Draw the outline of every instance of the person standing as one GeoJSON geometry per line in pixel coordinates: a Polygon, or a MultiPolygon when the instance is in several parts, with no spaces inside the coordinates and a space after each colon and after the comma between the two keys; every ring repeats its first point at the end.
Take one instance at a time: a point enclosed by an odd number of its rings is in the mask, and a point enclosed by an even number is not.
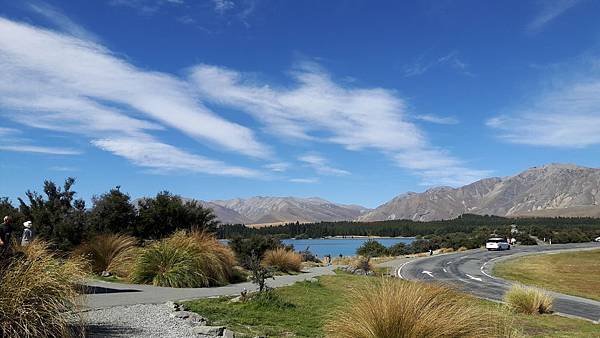
{"type": "Polygon", "coordinates": [[[9,248],[11,240],[12,226],[11,227],[12,222],[12,218],[10,216],[6,216],[3,218],[3,222],[0,226],[0,253],[2,253],[6,252],[9,248]]]}
{"type": "Polygon", "coordinates": [[[21,246],[26,246],[30,244],[33,240],[34,234],[33,235],[33,230],[31,229],[32,225],[32,221],[27,221],[23,223],[24,228],[22,237],[21,242],[21,246]]]}

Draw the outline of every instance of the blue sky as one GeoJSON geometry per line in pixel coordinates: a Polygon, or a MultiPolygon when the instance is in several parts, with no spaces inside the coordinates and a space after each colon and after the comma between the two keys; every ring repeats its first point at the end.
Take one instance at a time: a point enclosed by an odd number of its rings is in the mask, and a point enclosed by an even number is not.
{"type": "Polygon", "coordinates": [[[600,26],[600,1],[354,1],[184,0],[16,1],[0,0],[0,193],[14,200],[28,189],[40,190],[44,179],[61,181],[68,176],[77,177],[76,191],[86,200],[118,184],[133,197],[151,195],[163,189],[188,197],[210,200],[259,195],[321,197],[341,203],[358,203],[372,208],[405,191],[421,191],[436,185],[459,186],[485,177],[512,175],[527,168],[551,162],[567,162],[594,167],[600,166],[600,26]]]}

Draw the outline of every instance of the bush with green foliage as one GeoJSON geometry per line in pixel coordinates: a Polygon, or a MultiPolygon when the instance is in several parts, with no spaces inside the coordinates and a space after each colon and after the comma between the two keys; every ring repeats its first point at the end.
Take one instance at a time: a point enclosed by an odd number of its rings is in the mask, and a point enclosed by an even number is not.
{"type": "Polygon", "coordinates": [[[384,256],[388,255],[388,251],[386,247],[377,241],[373,239],[369,239],[363,243],[358,249],[357,247],[356,253],[361,256],[376,257],[384,256]]]}
{"type": "Polygon", "coordinates": [[[253,254],[257,255],[261,259],[267,250],[273,250],[286,247],[279,239],[271,236],[253,236],[249,238],[235,237],[229,241],[229,246],[234,252],[239,262],[245,267],[249,267],[248,263],[253,254]]]}
{"type": "Polygon", "coordinates": [[[90,211],[88,220],[89,224],[89,228],[91,232],[100,234],[111,233],[115,234],[120,233],[135,234],[136,211],[128,195],[120,191],[120,185],[106,193],[92,198],[93,207],[90,211]]]}
{"type": "Polygon", "coordinates": [[[198,201],[183,201],[180,196],[174,195],[166,191],[158,193],[154,198],[145,198],[138,201],[138,213],[136,229],[136,236],[147,239],[158,239],[166,237],[178,230],[198,230],[214,232],[218,224],[216,217],[210,208],[204,208],[198,201]]]}
{"type": "Polygon", "coordinates": [[[70,190],[75,182],[75,178],[67,178],[62,188],[58,187],[54,182],[48,181],[44,182],[44,196],[32,191],[26,191],[27,202],[20,198],[20,211],[25,218],[32,221],[34,233],[41,238],[46,240],[55,245],[60,249],[65,250],[70,248],[82,242],[88,232],[86,218],[85,204],[83,200],[73,198],[77,192],[70,190]]]}

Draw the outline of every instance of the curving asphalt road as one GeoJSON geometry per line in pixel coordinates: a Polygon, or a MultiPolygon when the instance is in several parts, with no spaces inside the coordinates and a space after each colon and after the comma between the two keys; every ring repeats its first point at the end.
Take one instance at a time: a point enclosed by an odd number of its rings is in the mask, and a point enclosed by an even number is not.
{"type": "MultiPolygon", "coordinates": [[[[499,261],[525,255],[576,250],[600,249],[600,243],[579,243],[577,244],[564,244],[529,246],[517,246],[508,251],[492,252],[483,249],[479,249],[458,253],[431,256],[397,263],[395,271],[397,276],[404,279],[448,283],[456,286],[466,292],[478,297],[497,301],[501,301],[505,293],[512,286],[511,282],[491,275],[491,272],[494,264],[499,261]]],[[[598,323],[600,319],[600,302],[588,299],[558,293],[550,292],[555,297],[554,310],[559,314],[584,318],[598,323]]]]}
{"type": "MultiPolygon", "coordinates": [[[[89,309],[95,309],[140,304],[157,304],[169,301],[177,301],[201,298],[224,296],[238,295],[244,290],[253,291],[257,289],[256,285],[249,282],[228,285],[220,287],[200,288],[181,288],[159,287],[148,285],[116,283],[91,280],[83,287],[85,295],[84,299],[85,307],[89,309]]],[[[275,288],[294,284],[295,282],[307,280],[318,276],[334,274],[332,265],[325,267],[316,267],[308,269],[305,273],[294,275],[289,275],[277,276],[273,279],[267,280],[267,286],[275,288]]]]}

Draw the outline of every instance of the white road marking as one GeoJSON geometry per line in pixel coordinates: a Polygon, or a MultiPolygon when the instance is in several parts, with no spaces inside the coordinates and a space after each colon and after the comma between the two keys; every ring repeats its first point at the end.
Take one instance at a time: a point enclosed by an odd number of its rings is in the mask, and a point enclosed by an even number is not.
{"type": "Polygon", "coordinates": [[[443,268],[443,270],[446,274],[447,272],[446,268],[443,268]]]}
{"type": "Polygon", "coordinates": [[[482,278],[474,277],[469,274],[466,274],[467,277],[474,280],[479,281],[481,282],[482,280],[482,278]]]}
{"type": "Polygon", "coordinates": [[[404,266],[409,263],[411,262],[409,261],[410,262],[406,262],[399,267],[396,272],[396,274],[400,279],[404,279],[402,275],[401,276],[401,271],[404,266]]]}
{"type": "Polygon", "coordinates": [[[432,273],[432,272],[425,270],[424,271],[423,269],[422,274],[426,274],[432,278],[434,278],[433,274],[432,273]]]}

